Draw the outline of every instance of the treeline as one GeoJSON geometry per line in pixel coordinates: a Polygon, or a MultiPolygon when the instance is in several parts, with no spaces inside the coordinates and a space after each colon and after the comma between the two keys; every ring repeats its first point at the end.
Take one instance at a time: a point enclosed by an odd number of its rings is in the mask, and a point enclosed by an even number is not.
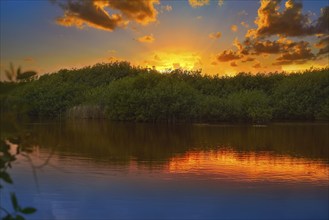
{"type": "Polygon", "coordinates": [[[61,70],[56,73],[45,75],[34,81],[17,83],[1,82],[0,87],[1,111],[7,111],[41,117],[61,117],[65,116],[85,118],[100,117],[107,117],[114,120],[145,121],[152,122],[165,121],[176,122],[180,121],[195,122],[204,122],[241,121],[257,123],[262,123],[274,120],[329,120],[329,69],[317,69],[291,74],[279,73],[257,74],[240,73],[234,77],[202,76],[200,72],[176,70],[169,73],[160,73],[154,70],[131,66],[128,62],[115,62],[106,64],[98,64],[94,66],[70,70],[61,70]]]}

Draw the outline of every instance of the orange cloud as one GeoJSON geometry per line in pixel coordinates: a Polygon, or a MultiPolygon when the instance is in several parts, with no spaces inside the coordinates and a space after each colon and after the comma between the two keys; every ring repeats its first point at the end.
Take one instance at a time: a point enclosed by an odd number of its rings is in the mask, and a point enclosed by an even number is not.
{"type": "Polygon", "coordinates": [[[225,50],[221,53],[216,56],[217,60],[221,62],[225,62],[234,60],[238,60],[238,59],[242,58],[242,56],[231,50],[225,50]]]}
{"type": "MultiPolygon", "coordinates": [[[[115,0],[108,0],[110,8],[118,10],[122,13],[123,16],[138,23],[145,25],[149,23],[154,22],[157,20],[157,16],[158,12],[155,8],[154,6],[155,4],[159,4],[159,0],[119,0],[121,1],[115,0]]],[[[101,1],[103,0],[98,0],[101,1]]]]}
{"type": "Polygon", "coordinates": [[[243,64],[245,62],[251,62],[255,60],[256,59],[252,57],[248,57],[244,60],[242,60],[243,64]]]}
{"type": "Polygon", "coordinates": [[[233,32],[237,32],[238,30],[238,29],[237,25],[233,25],[232,24],[231,29],[233,32]]]}
{"type": "Polygon", "coordinates": [[[222,36],[221,32],[217,32],[215,33],[211,33],[207,36],[209,36],[209,38],[214,39],[218,39],[222,36]]]}
{"type": "Polygon", "coordinates": [[[235,63],[237,62],[232,62],[231,61],[230,66],[235,67],[239,66],[235,63]]]}
{"type": "Polygon", "coordinates": [[[260,62],[257,62],[256,64],[252,66],[253,68],[257,69],[261,68],[261,66],[260,62]]]}
{"type": "Polygon", "coordinates": [[[248,28],[249,28],[249,24],[247,24],[247,23],[243,21],[240,23],[243,27],[248,28]]]}
{"type": "Polygon", "coordinates": [[[189,3],[193,8],[200,7],[204,6],[209,4],[210,0],[189,0],[189,3]]]}
{"type": "MultiPolygon", "coordinates": [[[[321,15],[315,21],[311,23],[310,15],[301,13],[303,5],[300,1],[288,0],[284,3],[284,8],[280,9],[281,0],[262,0],[258,12],[258,16],[255,21],[257,28],[248,30],[245,39],[242,43],[236,38],[232,44],[238,49],[235,51],[227,50],[217,55],[217,60],[222,62],[236,60],[245,57],[241,62],[250,62],[256,59],[246,55],[258,55],[277,54],[278,56],[273,64],[274,65],[302,64],[308,61],[329,53],[329,6],[321,9],[321,15]],[[309,42],[305,41],[293,41],[287,37],[303,37],[305,36],[316,36],[320,40],[313,45],[319,49],[317,55],[313,54],[312,49],[309,42]],[[276,40],[272,39],[279,38],[276,40]]],[[[231,25],[231,31],[238,31],[236,25],[231,25]]],[[[259,62],[252,67],[255,68],[262,68],[259,62]]],[[[242,21],[240,24],[245,27],[249,25],[242,21]]]]}
{"type": "Polygon", "coordinates": [[[152,34],[151,35],[147,35],[140,37],[137,39],[139,42],[146,43],[150,43],[154,42],[155,39],[152,34]]]}
{"type": "Polygon", "coordinates": [[[79,28],[83,28],[87,26],[108,31],[112,31],[117,28],[126,26],[131,21],[144,25],[157,20],[157,15],[158,13],[153,4],[158,4],[159,0],[136,0],[132,1],[126,0],[98,0],[88,1],[82,0],[72,1],[68,0],[59,2],[56,0],[52,1],[56,3],[64,10],[64,16],[57,18],[56,23],[65,26],[75,26],[79,28]],[[117,10],[117,13],[110,14],[106,9],[110,9],[117,10]]]}
{"type": "Polygon", "coordinates": [[[243,49],[243,45],[239,42],[238,38],[234,38],[236,39],[233,41],[233,45],[240,51],[244,50],[243,49]]]}

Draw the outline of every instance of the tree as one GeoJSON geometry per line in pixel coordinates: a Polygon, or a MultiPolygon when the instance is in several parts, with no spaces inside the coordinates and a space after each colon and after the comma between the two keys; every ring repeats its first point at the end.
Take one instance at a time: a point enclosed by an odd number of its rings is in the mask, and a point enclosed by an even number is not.
{"type": "Polygon", "coordinates": [[[21,82],[27,82],[32,80],[36,78],[37,74],[37,72],[33,71],[27,71],[23,72],[21,71],[21,67],[18,67],[16,71],[15,68],[13,64],[11,62],[10,64],[10,68],[7,70],[5,70],[5,73],[9,81],[14,82],[16,81],[21,82]]]}

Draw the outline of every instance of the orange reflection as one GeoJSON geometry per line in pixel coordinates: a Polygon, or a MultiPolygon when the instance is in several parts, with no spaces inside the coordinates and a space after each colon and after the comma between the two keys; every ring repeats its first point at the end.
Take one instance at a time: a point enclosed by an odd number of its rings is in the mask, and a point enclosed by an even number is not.
{"type": "Polygon", "coordinates": [[[281,181],[290,182],[319,181],[328,184],[328,164],[320,161],[314,161],[302,158],[296,158],[285,156],[274,155],[267,152],[262,153],[242,152],[238,153],[232,150],[219,150],[221,151],[197,152],[189,152],[181,156],[172,158],[169,163],[169,172],[176,173],[186,173],[197,174],[204,173],[212,175],[216,175],[220,178],[236,181],[281,181]]]}

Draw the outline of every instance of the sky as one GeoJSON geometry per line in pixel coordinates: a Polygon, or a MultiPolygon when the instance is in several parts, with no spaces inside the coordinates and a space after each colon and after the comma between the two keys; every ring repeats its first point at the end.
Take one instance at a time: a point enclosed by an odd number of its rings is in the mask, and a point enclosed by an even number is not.
{"type": "Polygon", "coordinates": [[[16,67],[21,66],[23,70],[35,70],[40,74],[51,73],[64,68],[78,68],[103,62],[128,61],[133,65],[154,68],[161,72],[174,69],[201,70],[203,74],[233,75],[239,72],[263,73],[278,71],[291,71],[308,69],[312,67],[321,68],[328,66],[329,46],[329,5],[327,0],[311,0],[305,1],[287,0],[183,0],[25,0],[1,0],[1,30],[0,35],[1,61],[0,65],[1,81],[5,79],[4,70],[8,69],[11,61],[16,67]]]}

